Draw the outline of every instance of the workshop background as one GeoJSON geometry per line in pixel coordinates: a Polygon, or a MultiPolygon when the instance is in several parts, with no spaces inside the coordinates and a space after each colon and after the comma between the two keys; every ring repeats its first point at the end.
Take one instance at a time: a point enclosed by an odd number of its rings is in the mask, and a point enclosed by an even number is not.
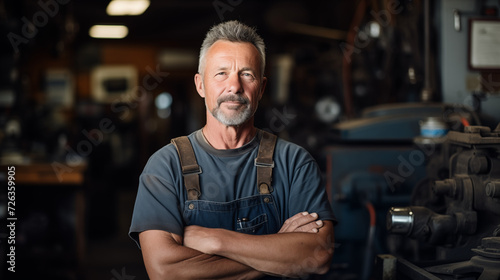
{"type": "Polygon", "coordinates": [[[500,34],[499,1],[445,0],[332,0],[328,1],[174,0],[112,0],[4,0],[0,2],[0,178],[2,189],[0,196],[0,238],[2,279],[148,279],[138,247],[127,237],[139,175],[149,156],[176,136],[185,135],[204,125],[205,105],[196,92],[192,79],[197,70],[199,48],[207,29],[220,22],[235,19],[255,27],[266,41],[268,87],[256,115],[257,126],[305,147],[316,158],[324,175],[325,187],[340,223],[336,228],[335,255],[329,273],[317,279],[479,279],[500,279],[500,156],[500,34]]]}

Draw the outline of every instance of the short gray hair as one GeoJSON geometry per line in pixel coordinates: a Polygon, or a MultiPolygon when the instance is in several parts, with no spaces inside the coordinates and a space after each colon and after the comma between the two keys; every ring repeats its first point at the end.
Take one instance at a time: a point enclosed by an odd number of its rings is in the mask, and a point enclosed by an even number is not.
{"type": "Polygon", "coordinates": [[[265,62],[265,45],[263,40],[257,33],[255,29],[250,27],[235,20],[221,23],[212,27],[207,33],[200,50],[198,71],[201,75],[204,67],[206,59],[205,57],[208,50],[214,43],[220,40],[224,40],[232,42],[251,43],[256,47],[260,55],[261,67],[261,76],[264,76],[265,62]]]}

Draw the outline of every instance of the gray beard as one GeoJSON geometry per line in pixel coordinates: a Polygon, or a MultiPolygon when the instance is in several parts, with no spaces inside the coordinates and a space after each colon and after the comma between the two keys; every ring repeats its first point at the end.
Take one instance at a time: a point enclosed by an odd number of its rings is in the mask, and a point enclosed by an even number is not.
{"type": "Polygon", "coordinates": [[[225,114],[220,110],[220,106],[218,106],[211,111],[212,116],[213,116],[221,123],[227,126],[238,126],[244,123],[248,120],[250,119],[253,114],[249,104],[247,104],[243,111],[240,111],[235,114],[231,116],[228,116],[225,114]]]}
{"type": "Polygon", "coordinates": [[[250,101],[240,96],[231,95],[223,98],[219,98],[217,101],[217,107],[211,111],[212,116],[216,118],[219,122],[227,126],[238,126],[242,124],[251,118],[254,112],[251,110],[251,106],[250,101]],[[244,107],[242,111],[235,112],[234,116],[229,116],[223,113],[220,109],[220,104],[225,101],[238,101],[244,104],[244,107]]]}

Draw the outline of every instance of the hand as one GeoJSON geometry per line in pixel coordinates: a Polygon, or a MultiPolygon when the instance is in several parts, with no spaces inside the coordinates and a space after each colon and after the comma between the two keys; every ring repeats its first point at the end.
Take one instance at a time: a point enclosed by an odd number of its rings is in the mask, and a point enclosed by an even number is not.
{"type": "Polygon", "coordinates": [[[183,245],[190,248],[194,249],[206,254],[212,254],[212,250],[214,249],[214,246],[217,246],[216,239],[209,233],[214,229],[202,227],[200,226],[193,225],[184,227],[184,234],[183,245]]]}
{"type": "Polygon", "coordinates": [[[317,212],[310,214],[307,212],[301,212],[291,217],[285,221],[282,227],[278,233],[293,232],[308,232],[317,233],[322,226],[323,226],[323,222],[321,220],[317,220],[318,218],[317,212]]]}

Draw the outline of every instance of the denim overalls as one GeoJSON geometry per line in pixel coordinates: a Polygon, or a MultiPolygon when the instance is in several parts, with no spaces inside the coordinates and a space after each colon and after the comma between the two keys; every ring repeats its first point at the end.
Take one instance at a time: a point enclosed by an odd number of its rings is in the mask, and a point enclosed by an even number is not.
{"type": "Polygon", "coordinates": [[[201,169],[197,163],[190,141],[186,136],[173,139],[172,141],[176,148],[180,159],[185,186],[188,194],[188,199],[185,203],[183,211],[183,217],[186,225],[197,225],[210,228],[221,228],[244,233],[257,235],[277,233],[281,227],[282,222],[279,217],[275,200],[271,194],[273,190],[271,184],[273,163],[273,155],[276,142],[276,136],[262,130],[262,137],[260,142],[258,154],[254,164],[257,168],[257,186],[259,194],[227,202],[218,202],[202,200],[198,200],[201,194],[199,180],[199,176],[201,169]]]}

